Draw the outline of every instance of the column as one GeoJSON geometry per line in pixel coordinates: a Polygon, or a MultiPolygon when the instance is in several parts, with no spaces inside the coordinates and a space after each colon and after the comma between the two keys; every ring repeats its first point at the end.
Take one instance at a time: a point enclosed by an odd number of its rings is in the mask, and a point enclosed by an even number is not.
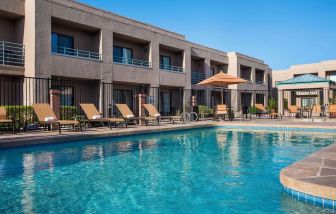
{"type": "MultiPolygon", "coordinates": [[[[211,60],[209,58],[205,58],[207,59],[204,59],[204,67],[205,79],[206,79],[212,76],[211,71],[211,60]]],[[[209,107],[211,107],[211,91],[212,91],[211,87],[206,87],[205,90],[205,104],[209,107]]]]}
{"type": "Polygon", "coordinates": [[[282,90],[278,90],[278,112],[282,114],[284,114],[284,108],[283,110],[284,102],[284,94],[282,90]]]}

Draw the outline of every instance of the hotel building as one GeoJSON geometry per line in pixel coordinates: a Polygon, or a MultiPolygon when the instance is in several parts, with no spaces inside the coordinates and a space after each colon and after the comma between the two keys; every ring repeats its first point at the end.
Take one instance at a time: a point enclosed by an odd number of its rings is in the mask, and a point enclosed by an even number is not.
{"type": "Polygon", "coordinates": [[[331,103],[335,104],[336,99],[336,60],[329,60],[327,61],[322,61],[318,63],[294,65],[285,70],[279,70],[273,71],[272,78],[273,83],[273,88],[278,91],[279,109],[280,112],[284,112],[284,104],[286,100],[287,106],[293,105],[300,107],[310,107],[314,105],[327,106],[331,103]]]}
{"type": "Polygon", "coordinates": [[[179,34],[102,10],[72,0],[1,0],[0,5],[0,74],[1,78],[0,87],[12,86],[8,89],[2,89],[0,95],[0,105],[29,105],[33,102],[48,102],[48,90],[55,88],[60,89],[62,94],[62,105],[76,105],[80,102],[93,102],[106,114],[113,114],[113,103],[127,103],[133,110],[137,110],[137,94],[147,94],[147,102],[153,102],[160,110],[161,114],[174,114],[183,111],[184,107],[191,105],[191,96],[196,97],[198,104],[211,107],[221,102],[220,89],[198,86],[197,83],[221,71],[230,74],[247,79],[248,83],[228,87],[225,91],[225,103],[239,110],[242,104],[251,105],[258,102],[266,105],[271,87],[271,68],[261,60],[235,52],[226,52],[217,50],[187,41],[184,35],[179,34]]]}

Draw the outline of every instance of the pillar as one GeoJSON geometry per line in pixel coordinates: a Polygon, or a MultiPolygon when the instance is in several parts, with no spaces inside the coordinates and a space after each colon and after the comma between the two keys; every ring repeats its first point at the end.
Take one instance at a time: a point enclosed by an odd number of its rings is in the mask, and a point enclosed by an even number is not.
{"type": "MultiPolygon", "coordinates": [[[[206,79],[212,76],[211,71],[211,60],[209,58],[205,58],[207,59],[204,59],[204,67],[205,79],[206,79]]],[[[210,87],[206,87],[205,90],[205,104],[209,107],[211,107],[211,94],[212,88],[210,87]]]]}
{"type": "Polygon", "coordinates": [[[53,111],[54,112],[57,119],[61,119],[61,91],[56,89],[51,89],[50,91],[49,89],[50,99],[50,105],[53,111]]]}
{"type": "Polygon", "coordinates": [[[278,90],[278,112],[282,114],[284,114],[284,107],[283,109],[284,105],[284,94],[282,90],[278,90]]]}

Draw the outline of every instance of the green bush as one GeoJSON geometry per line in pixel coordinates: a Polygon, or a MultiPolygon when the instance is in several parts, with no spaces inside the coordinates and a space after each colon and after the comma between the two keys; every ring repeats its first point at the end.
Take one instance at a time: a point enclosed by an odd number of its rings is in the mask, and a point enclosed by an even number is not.
{"type": "Polygon", "coordinates": [[[274,110],[276,111],[277,109],[277,101],[275,99],[271,98],[270,100],[269,98],[268,105],[268,109],[269,111],[274,110]]]}
{"type": "Polygon", "coordinates": [[[15,125],[16,129],[18,129],[24,127],[27,121],[27,124],[30,124],[34,122],[36,117],[33,110],[32,106],[5,106],[7,114],[7,118],[12,120],[15,121],[15,125]]]}
{"type": "Polygon", "coordinates": [[[257,112],[257,108],[255,106],[251,106],[250,108],[249,106],[248,113],[251,114],[256,114],[257,112]]]}
{"type": "Polygon", "coordinates": [[[72,120],[78,117],[79,117],[79,113],[76,106],[61,106],[61,119],[64,120],[72,120]]]}
{"type": "Polygon", "coordinates": [[[199,105],[198,108],[198,114],[205,114],[203,115],[208,114],[212,114],[212,109],[210,107],[203,105],[199,105]]]}

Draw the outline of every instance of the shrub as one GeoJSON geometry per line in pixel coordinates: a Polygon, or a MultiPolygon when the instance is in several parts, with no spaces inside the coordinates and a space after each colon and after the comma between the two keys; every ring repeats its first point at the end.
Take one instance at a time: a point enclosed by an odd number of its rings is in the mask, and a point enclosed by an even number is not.
{"type": "Polygon", "coordinates": [[[7,114],[8,119],[14,120],[16,129],[22,128],[25,127],[26,121],[28,125],[34,122],[36,117],[33,110],[32,106],[5,106],[7,114]]]}
{"type": "Polygon", "coordinates": [[[250,108],[249,106],[248,113],[251,114],[256,114],[257,112],[257,108],[255,106],[251,106],[250,108]]]}
{"type": "Polygon", "coordinates": [[[277,101],[275,99],[271,98],[270,100],[269,98],[268,105],[268,109],[269,111],[273,110],[277,110],[277,101]]]}
{"type": "Polygon", "coordinates": [[[72,120],[79,116],[79,113],[76,106],[61,106],[61,119],[64,120],[72,120]]]}

